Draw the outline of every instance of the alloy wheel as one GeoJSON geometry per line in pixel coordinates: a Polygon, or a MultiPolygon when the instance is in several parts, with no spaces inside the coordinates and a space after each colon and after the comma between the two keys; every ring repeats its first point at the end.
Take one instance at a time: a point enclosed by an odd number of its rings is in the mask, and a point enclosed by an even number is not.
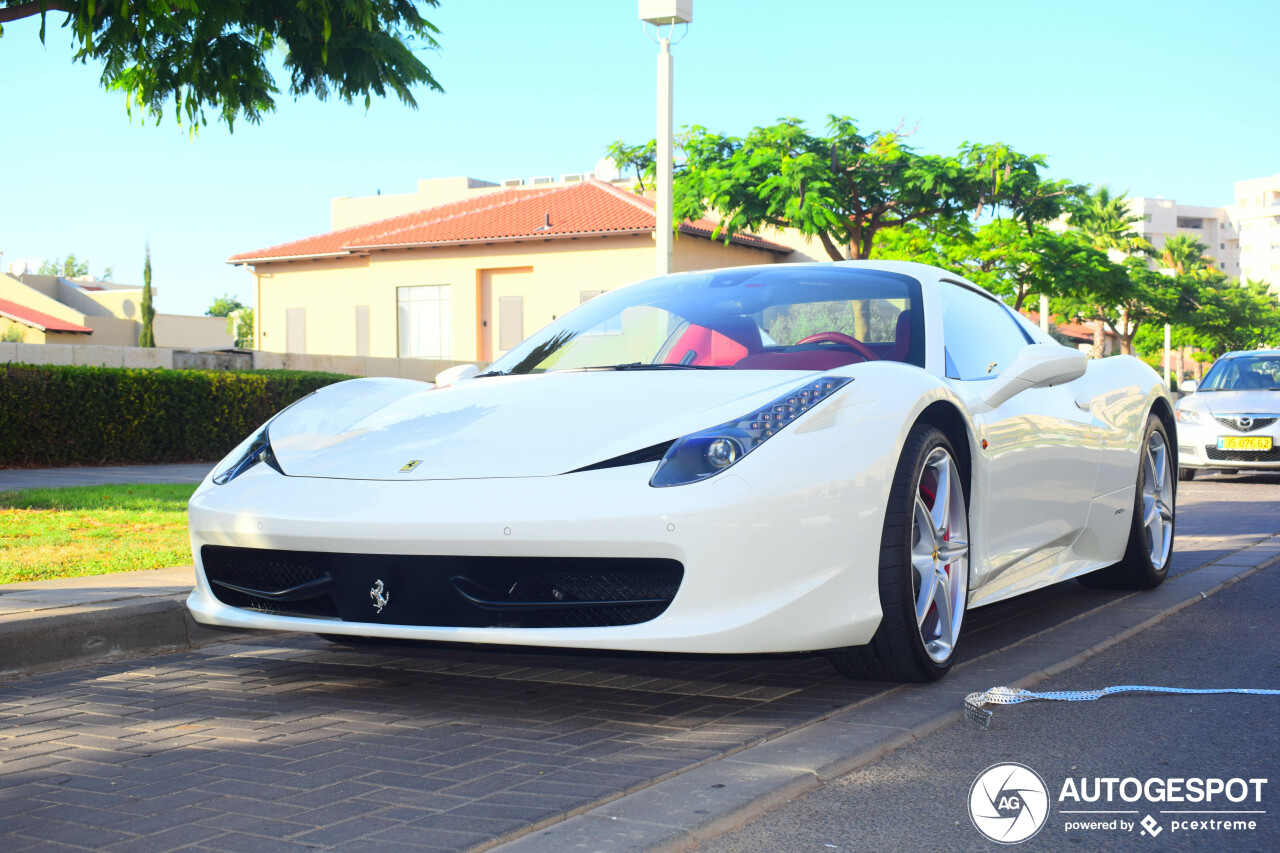
{"type": "Polygon", "coordinates": [[[926,652],[935,663],[944,664],[952,655],[962,626],[967,598],[969,551],[969,536],[962,484],[957,466],[948,452],[942,447],[935,447],[926,459],[916,485],[913,516],[911,556],[917,627],[926,652]]]}
{"type": "Polygon", "coordinates": [[[1170,474],[1167,444],[1159,431],[1152,431],[1148,438],[1143,458],[1144,472],[1142,490],[1143,521],[1148,553],[1153,567],[1159,570],[1164,566],[1172,546],[1174,502],[1173,491],[1173,479],[1170,474]]]}

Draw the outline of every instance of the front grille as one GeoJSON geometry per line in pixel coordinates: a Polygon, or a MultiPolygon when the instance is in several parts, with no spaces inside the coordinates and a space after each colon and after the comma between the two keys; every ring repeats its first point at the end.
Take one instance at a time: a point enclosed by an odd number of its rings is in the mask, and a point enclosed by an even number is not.
{"type": "Polygon", "coordinates": [[[450,627],[509,627],[522,628],[601,627],[635,624],[655,619],[669,606],[679,588],[684,568],[675,560],[632,558],[540,558],[376,555],[268,550],[204,546],[200,552],[205,573],[216,597],[228,605],[274,614],[331,618],[352,622],[450,627]],[[385,605],[379,611],[374,590],[381,580],[385,605]]]}
{"type": "Polygon", "coordinates": [[[1269,426],[1277,421],[1277,416],[1226,415],[1214,416],[1218,422],[1232,429],[1243,432],[1248,432],[1269,426]]]}
{"type": "Polygon", "coordinates": [[[327,618],[337,618],[339,614],[331,596],[325,593],[288,600],[277,600],[268,596],[323,581],[324,573],[305,563],[290,559],[287,552],[279,552],[206,546],[202,551],[202,561],[206,576],[216,597],[225,604],[266,613],[327,618]],[[250,590],[266,594],[255,595],[250,590]]]}
{"type": "Polygon", "coordinates": [[[1214,445],[1207,445],[1205,449],[1209,461],[1236,462],[1280,462],[1280,447],[1273,446],[1272,450],[1262,451],[1220,450],[1214,445]]]}

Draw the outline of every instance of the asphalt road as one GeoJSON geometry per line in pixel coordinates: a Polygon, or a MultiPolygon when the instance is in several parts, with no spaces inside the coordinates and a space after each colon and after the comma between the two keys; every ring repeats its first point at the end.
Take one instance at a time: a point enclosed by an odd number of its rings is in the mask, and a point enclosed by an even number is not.
{"type": "MultiPolygon", "coordinates": [[[[640,787],[714,758],[801,727],[885,688],[846,680],[817,655],[735,658],[557,653],[430,646],[352,650],[299,634],[260,638],[0,682],[0,849],[192,850],[464,850],[640,787]]],[[[1196,481],[1182,491],[1175,573],[1203,565],[1280,530],[1280,481],[1239,478],[1196,481]]],[[[847,810],[817,845],[875,843],[874,815],[889,816],[884,833],[910,815],[941,815],[944,827],[958,833],[953,789],[938,782],[932,769],[949,767],[952,757],[918,756],[906,769],[921,786],[894,800],[885,784],[870,784],[857,812],[847,810]]],[[[971,658],[1103,605],[1118,595],[1068,583],[973,613],[963,655],[971,658]]],[[[1005,738],[1042,709],[1026,706],[1000,711],[994,731],[978,738],[962,733],[985,764],[1014,755],[1005,738]]],[[[792,830],[768,845],[740,849],[799,849],[800,835],[792,830]]],[[[1201,638],[1164,657],[1188,664],[1201,638]]],[[[1073,749],[1102,731],[1086,719],[1086,734],[1065,743],[1073,749]]],[[[959,834],[946,847],[974,846],[973,836],[959,834]]],[[[1213,717],[1203,716],[1210,735],[1222,728],[1213,717]]],[[[927,850],[940,836],[934,834],[914,846],[927,850]]],[[[1098,748],[1114,755],[1113,738],[1098,748]]]]}
{"type": "MultiPolygon", "coordinates": [[[[997,850],[1003,847],[980,836],[968,814],[969,791],[978,775],[995,763],[1017,762],[1035,770],[1046,782],[1052,806],[1042,831],[1014,848],[1029,851],[1092,850],[1280,850],[1280,696],[1124,694],[1090,702],[1037,702],[997,708],[989,732],[961,722],[891,753],[875,763],[782,806],[697,849],[701,853],[744,853],[748,851],[997,850]],[[1261,802],[1230,803],[1219,796],[1214,804],[1057,802],[1067,778],[1083,778],[1266,778],[1261,802]],[[1149,814],[1158,821],[1158,835],[1143,835],[1141,825],[1130,831],[1066,829],[1069,821],[1140,821],[1149,814]],[[1254,820],[1253,831],[1174,830],[1172,820],[1254,820]],[[1262,814],[1164,814],[1160,811],[1193,809],[1266,811],[1262,814]],[[1119,809],[1130,814],[1067,815],[1062,810],[1119,809]]],[[[1071,670],[1038,685],[1035,691],[1082,690],[1129,684],[1198,687],[1247,687],[1280,689],[1280,635],[1274,624],[1280,601],[1280,565],[1254,575],[1071,670]]],[[[1185,483],[1180,533],[1202,535],[1211,528],[1234,532],[1280,525],[1280,478],[1236,475],[1185,483]]]]}

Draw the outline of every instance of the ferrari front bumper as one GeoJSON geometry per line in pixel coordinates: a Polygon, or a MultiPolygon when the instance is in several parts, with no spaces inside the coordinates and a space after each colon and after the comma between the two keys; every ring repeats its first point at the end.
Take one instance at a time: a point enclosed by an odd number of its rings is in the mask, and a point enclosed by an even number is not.
{"type": "MultiPolygon", "coordinates": [[[[654,465],[645,464],[549,477],[422,481],[352,480],[288,477],[260,464],[225,487],[205,482],[191,499],[189,515],[197,583],[187,603],[197,622],[231,627],[454,642],[696,653],[754,653],[816,650],[868,643],[880,622],[877,568],[886,487],[876,465],[854,480],[828,479],[819,484],[795,471],[755,463],[751,456],[731,472],[688,486],[659,489],[647,485],[654,465]],[[225,604],[214,595],[200,558],[204,545],[349,554],[515,557],[657,558],[680,561],[685,571],[674,601],[656,618],[636,624],[583,628],[441,627],[276,615],[225,604]]],[[[372,621],[376,601],[365,600],[372,621]]]]}

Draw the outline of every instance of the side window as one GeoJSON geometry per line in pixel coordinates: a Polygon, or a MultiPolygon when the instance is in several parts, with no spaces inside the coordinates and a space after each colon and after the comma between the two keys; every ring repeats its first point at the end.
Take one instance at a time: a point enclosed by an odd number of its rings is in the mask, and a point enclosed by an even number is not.
{"type": "Polygon", "coordinates": [[[956,379],[971,380],[991,378],[1009,366],[1029,341],[1024,333],[1001,305],[967,288],[941,281],[938,286],[942,313],[947,377],[956,379]]]}

